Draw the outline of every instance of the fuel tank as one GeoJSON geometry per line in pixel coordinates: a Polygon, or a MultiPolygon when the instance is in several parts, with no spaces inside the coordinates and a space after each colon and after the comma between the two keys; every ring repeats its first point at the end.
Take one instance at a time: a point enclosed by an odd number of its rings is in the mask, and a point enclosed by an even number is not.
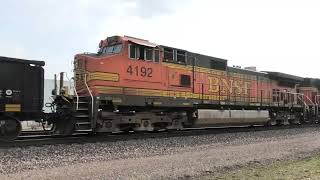
{"type": "Polygon", "coordinates": [[[266,124],[269,120],[270,119],[268,110],[220,110],[204,109],[200,109],[198,110],[197,111],[197,118],[194,123],[195,128],[196,127],[205,127],[224,126],[245,125],[262,125],[266,124]]]}

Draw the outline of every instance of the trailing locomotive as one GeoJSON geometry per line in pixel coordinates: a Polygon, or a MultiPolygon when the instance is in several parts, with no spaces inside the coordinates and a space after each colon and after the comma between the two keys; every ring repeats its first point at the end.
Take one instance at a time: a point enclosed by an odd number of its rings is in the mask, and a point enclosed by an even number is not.
{"type": "MultiPolygon", "coordinates": [[[[47,114],[43,113],[37,114],[41,121],[53,124],[54,132],[65,135],[80,132],[97,133],[101,132],[142,131],[154,131],[162,129],[180,129],[198,127],[206,127],[244,125],[281,125],[307,123],[317,123],[319,119],[318,112],[318,104],[320,84],[320,80],[304,78],[277,72],[259,72],[249,68],[228,67],[226,60],[195,53],[180,49],[152,43],[146,40],[125,36],[114,36],[100,41],[98,54],[77,54],[74,59],[74,96],[70,96],[61,89],[53,91],[54,101],[50,104],[54,112],[47,114]]],[[[0,117],[12,117],[18,122],[24,120],[26,115],[24,112],[17,113],[7,112],[12,106],[1,99],[0,117]]],[[[2,120],[0,124],[2,135],[6,136],[8,128],[4,125],[8,123],[2,120]]],[[[0,81],[9,82],[6,75],[1,74],[0,81]]],[[[5,97],[3,87],[0,96],[5,97]]],[[[19,130],[18,123],[16,132],[13,136],[17,135],[19,130]]],[[[28,106],[27,103],[20,107],[28,106]]]]}

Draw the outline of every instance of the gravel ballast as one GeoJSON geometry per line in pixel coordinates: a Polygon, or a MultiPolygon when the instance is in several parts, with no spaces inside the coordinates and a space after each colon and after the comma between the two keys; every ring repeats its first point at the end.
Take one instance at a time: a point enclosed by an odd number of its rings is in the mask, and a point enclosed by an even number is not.
{"type": "Polygon", "coordinates": [[[165,178],[196,177],[202,174],[214,171],[219,168],[239,166],[252,162],[261,162],[271,160],[277,160],[302,156],[306,156],[320,150],[320,127],[310,127],[312,128],[290,129],[276,130],[253,132],[246,132],[219,134],[192,136],[146,139],[112,142],[79,144],[63,145],[50,145],[39,147],[33,147],[6,149],[0,149],[0,179],[154,179],[165,178]]]}

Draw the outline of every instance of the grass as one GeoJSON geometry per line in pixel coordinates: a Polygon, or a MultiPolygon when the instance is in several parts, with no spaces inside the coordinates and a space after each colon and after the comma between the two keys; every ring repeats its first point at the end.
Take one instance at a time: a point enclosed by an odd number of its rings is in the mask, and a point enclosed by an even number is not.
{"type": "Polygon", "coordinates": [[[271,180],[275,179],[280,180],[289,180],[312,179],[320,179],[320,155],[312,157],[298,160],[282,161],[275,162],[269,165],[257,165],[255,166],[251,165],[227,172],[223,172],[211,173],[198,178],[200,179],[215,179],[248,180],[260,179],[263,180],[271,180]]]}

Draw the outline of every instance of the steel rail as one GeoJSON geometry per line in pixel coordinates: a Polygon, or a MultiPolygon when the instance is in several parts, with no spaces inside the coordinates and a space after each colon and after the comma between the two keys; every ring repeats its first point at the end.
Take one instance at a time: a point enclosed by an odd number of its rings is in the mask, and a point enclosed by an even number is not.
{"type": "Polygon", "coordinates": [[[71,136],[49,135],[42,135],[24,136],[20,137],[16,140],[11,142],[0,142],[0,148],[10,148],[19,147],[38,146],[48,145],[65,144],[80,144],[87,143],[108,142],[123,141],[143,139],[158,138],[183,137],[181,136],[197,136],[215,134],[222,134],[233,133],[246,132],[265,131],[276,130],[293,129],[297,129],[315,127],[319,127],[318,124],[301,124],[299,125],[267,126],[253,126],[231,127],[226,127],[204,128],[197,128],[178,130],[179,131],[172,130],[153,132],[128,132],[107,134],[105,133],[93,135],[87,134],[76,134],[71,136]]]}

